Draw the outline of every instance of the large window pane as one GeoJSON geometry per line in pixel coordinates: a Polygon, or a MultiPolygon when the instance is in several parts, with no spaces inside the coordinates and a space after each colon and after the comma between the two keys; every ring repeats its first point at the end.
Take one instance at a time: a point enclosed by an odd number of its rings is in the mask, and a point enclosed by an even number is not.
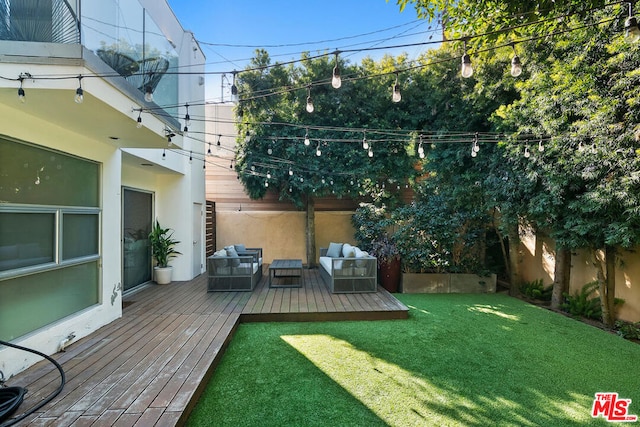
{"type": "Polygon", "coordinates": [[[98,262],[88,263],[16,278],[0,282],[0,340],[9,341],[98,303],[99,275],[98,262]]]}
{"type": "Polygon", "coordinates": [[[26,213],[0,212],[0,271],[4,271],[42,264],[55,262],[55,213],[26,213]]]}
{"type": "Polygon", "coordinates": [[[7,203],[46,205],[99,207],[99,164],[42,148],[16,142],[0,137],[0,170],[2,174],[0,181],[0,200],[7,203]]]}
{"type": "Polygon", "coordinates": [[[99,244],[98,240],[99,232],[99,216],[96,214],[77,214],[63,213],[63,224],[62,259],[64,260],[93,255],[98,255],[98,248],[99,244]]]}

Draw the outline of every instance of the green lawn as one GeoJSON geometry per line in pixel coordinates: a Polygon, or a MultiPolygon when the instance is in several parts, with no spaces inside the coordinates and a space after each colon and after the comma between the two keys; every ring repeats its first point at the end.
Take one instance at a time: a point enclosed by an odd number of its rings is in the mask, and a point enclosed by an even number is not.
{"type": "Polygon", "coordinates": [[[603,418],[591,419],[591,408],[595,392],[618,392],[621,398],[632,399],[629,414],[640,415],[640,346],[595,328],[504,295],[397,295],[410,309],[410,319],[394,321],[242,324],[189,421],[188,426],[532,426],[610,425],[603,418]]]}

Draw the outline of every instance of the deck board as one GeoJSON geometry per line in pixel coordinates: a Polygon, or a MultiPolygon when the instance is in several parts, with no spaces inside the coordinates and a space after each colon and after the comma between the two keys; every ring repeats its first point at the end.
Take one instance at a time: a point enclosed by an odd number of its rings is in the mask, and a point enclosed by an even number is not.
{"type": "MultiPolygon", "coordinates": [[[[299,287],[269,288],[266,273],[252,292],[207,292],[206,275],[202,275],[189,282],[175,282],[169,285],[151,285],[124,297],[125,304],[122,317],[69,346],[67,350],[53,356],[64,368],[67,380],[63,391],[51,402],[24,420],[20,425],[91,426],[170,426],[183,424],[220,360],[240,322],[402,319],[408,317],[408,309],[382,288],[375,293],[361,294],[331,294],[316,270],[303,269],[304,285],[299,287]]],[[[42,361],[12,378],[6,385],[25,387],[30,390],[16,415],[20,415],[55,390],[59,384],[59,372],[48,362],[42,361]]]]}

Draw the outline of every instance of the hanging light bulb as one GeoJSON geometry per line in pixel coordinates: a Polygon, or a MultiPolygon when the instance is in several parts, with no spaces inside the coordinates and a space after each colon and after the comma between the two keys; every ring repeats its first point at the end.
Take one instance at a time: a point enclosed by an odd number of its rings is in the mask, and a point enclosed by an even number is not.
{"type": "Polygon", "coordinates": [[[398,75],[396,72],[396,79],[394,85],[393,84],[392,102],[397,103],[401,101],[402,97],[400,91],[398,80],[398,75]]]}
{"type": "Polygon", "coordinates": [[[369,144],[366,138],[366,132],[363,132],[362,148],[366,150],[369,148],[369,144]]]}
{"type": "Polygon", "coordinates": [[[293,176],[293,171],[290,167],[289,172],[289,176],[293,176]]]}
{"type": "Polygon", "coordinates": [[[470,57],[467,53],[466,48],[466,39],[464,42],[464,53],[462,57],[462,62],[461,73],[462,77],[467,78],[471,77],[473,74],[473,69],[470,57]]]}
{"type": "Polygon", "coordinates": [[[212,155],[211,145],[210,141],[208,144],[208,148],[207,155],[210,155],[208,156],[212,155]]]}
{"type": "Polygon", "coordinates": [[[306,111],[309,113],[313,113],[314,109],[313,101],[312,100],[310,94],[310,88],[308,88],[308,94],[306,102],[306,111]]]}
{"type": "Polygon", "coordinates": [[[332,87],[336,89],[340,88],[342,83],[341,79],[340,72],[338,65],[338,56],[339,52],[337,50],[335,53],[335,65],[333,69],[332,81],[331,82],[332,87]]]}
{"type": "Polygon", "coordinates": [[[140,109],[139,115],[137,119],[137,123],[136,126],[139,130],[140,127],[141,129],[143,125],[141,115],[141,111],[140,109]]]}
{"type": "Polygon", "coordinates": [[[232,73],[232,79],[231,94],[231,98],[232,102],[237,103],[238,101],[238,89],[236,85],[236,76],[237,72],[234,70],[232,73]]]}
{"type": "Polygon", "coordinates": [[[268,155],[272,155],[272,148],[269,147],[267,151],[268,155]]]}
{"type": "Polygon", "coordinates": [[[19,100],[21,103],[25,103],[26,99],[25,94],[25,92],[23,88],[23,78],[22,75],[19,79],[20,83],[20,86],[17,91],[19,100]]]}
{"type": "Polygon", "coordinates": [[[268,178],[266,179],[271,179],[271,176],[270,171],[268,171],[266,177],[268,178]]]}
{"type": "Polygon", "coordinates": [[[187,104],[185,104],[186,112],[184,120],[185,122],[185,127],[188,126],[190,126],[190,120],[189,109],[189,105],[187,104]]]}
{"type": "Polygon", "coordinates": [[[310,145],[310,141],[308,133],[308,129],[305,134],[304,143],[305,146],[309,146],[310,145]]]}
{"type": "Polygon", "coordinates": [[[514,52],[514,56],[512,57],[511,64],[511,69],[510,73],[513,77],[517,77],[521,75],[523,70],[521,62],[519,57],[516,52],[514,43],[511,44],[514,52]]]}
{"type": "Polygon", "coordinates": [[[530,153],[529,148],[530,147],[526,146],[524,152],[524,157],[526,158],[530,158],[530,153]]]}
{"type": "Polygon", "coordinates": [[[625,37],[629,42],[634,43],[638,42],[640,39],[640,29],[638,25],[637,19],[632,15],[632,2],[629,2],[629,17],[625,20],[624,27],[625,33],[625,37]]]}
{"type": "Polygon", "coordinates": [[[146,85],[144,98],[146,102],[153,102],[154,98],[153,97],[153,92],[151,86],[147,86],[146,85]]]}
{"type": "Polygon", "coordinates": [[[319,142],[316,150],[316,156],[320,157],[321,155],[320,144],[319,142]]]}
{"type": "Polygon", "coordinates": [[[164,149],[163,148],[162,160],[165,160],[166,158],[166,153],[164,149]]]}
{"type": "Polygon", "coordinates": [[[475,158],[476,156],[477,158],[477,151],[475,149],[475,145],[473,145],[472,148],[471,152],[471,156],[475,158]]]}
{"type": "Polygon", "coordinates": [[[74,101],[79,104],[83,103],[84,98],[83,94],[83,90],[81,84],[82,76],[81,74],[78,78],[79,82],[79,86],[76,90],[75,96],[74,97],[74,101]]]}
{"type": "Polygon", "coordinates": [[[538,147],[539,152],[543,152],[545,149],[545,148],[542,142],[542,138],[539,142],[538,147]]]}
{"type": "Polygon", "coordinates": [[[189,163],[190,162],[191,164],[193,159],[192,155],[192,151],[190,151],[189,163]]]}
{"type": "Polygon", "coordinates": [[[369,158],[373,158],[374,154],[371,146],[369,146],[368,152],[368,156],[369,158]]]}

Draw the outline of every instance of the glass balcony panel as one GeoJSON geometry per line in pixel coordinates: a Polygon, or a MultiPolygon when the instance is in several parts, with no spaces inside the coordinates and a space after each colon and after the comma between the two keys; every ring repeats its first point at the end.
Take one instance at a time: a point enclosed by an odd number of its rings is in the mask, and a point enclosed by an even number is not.
{"type": "Polygon", "coordinates": [[[0,0],[0,40],[57,43],[79,43],[79,27],[76,12],[75,1],[70,2],[66,0],[0,0]]]}

